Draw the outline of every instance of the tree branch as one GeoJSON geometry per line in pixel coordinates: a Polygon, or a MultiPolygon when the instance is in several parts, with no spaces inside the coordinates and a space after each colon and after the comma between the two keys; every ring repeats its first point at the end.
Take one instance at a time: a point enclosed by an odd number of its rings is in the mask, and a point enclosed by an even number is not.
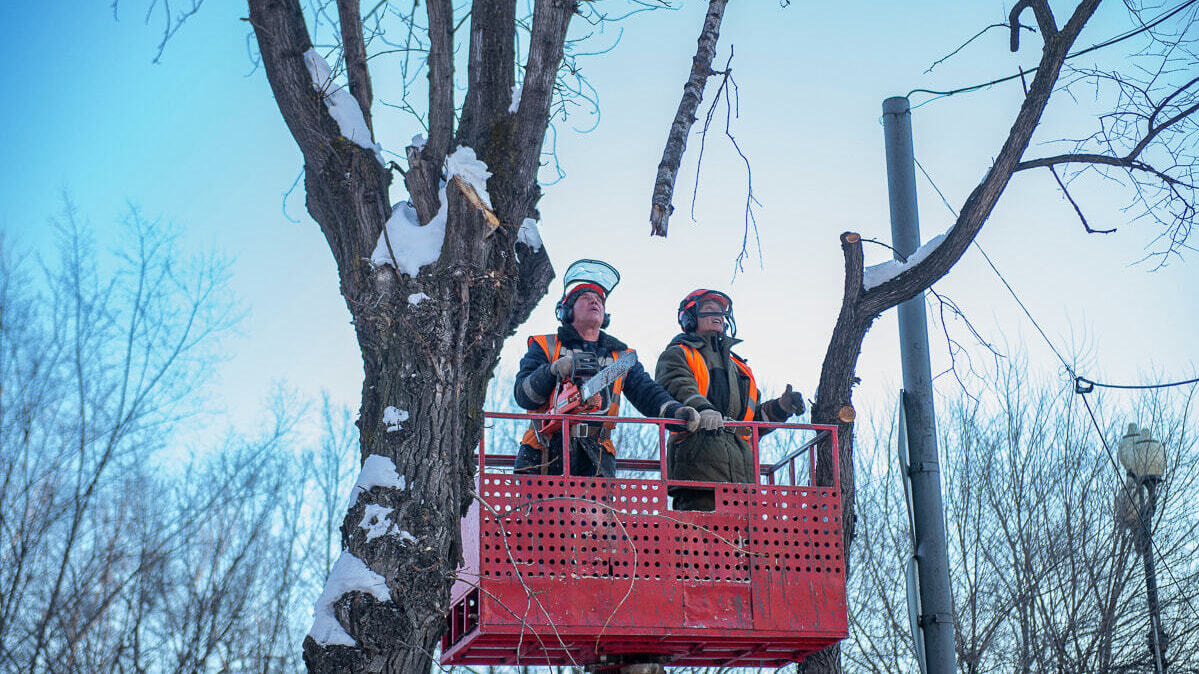
{"type": "Polygon", "coordinates": [[[428,59],[429,69],[429,136],[422,154],[425,160],[437,166],[441,165],[448,152],[453,129],[454,110],[453,97],[453,8],[451,0],[428,0],[426,5],[429,25],[430,46],[428,59]]]}
{"type": "Polygon", "coordinates": [[[421,225],[429,223],[440,209],[439,192],[443,167],[452,135],[454,113],[453,98],[453,71],[452,0],[428,0],[426,5],[429,27],[430,44],[428,57],[429,101],[428,123],[429,135],[423,146],[410,145],[406,149],[409,168],[403,179],[421,225]]]}
{"type": "MultiPolygon", "coordinates": [[[[372,152],[344,139],[323,98],[324,94],[316,90],[304,56],[313,47],[298,0],[249,0],[250,18],[271,89],[282,116],[304,157],[308,210],[319,225],[339,266],[344,284],[363,257],[368,257],[391,211],[386,191],[391,175],[379,165],[372,152]]],[[[354,282],[342,290],[352,297],[354,282]]]]}
{"type": "Polygon", "coordinates": [[[1027,8],[1032,8],[1046,47],[1057,37],[1058,31],[1055,20],[1047,0],[1020,0],[1012,9],[1009,15],[1010,45],[1010,52],[1018,52],[1019,44],[1019,15],[1027,8]]]}
{"type": "Polygon", "coordinates": [[[1069,192],[1066,186],[1054,168],[1050,165],[1049,169],[1055,180],[1080,219],[1087,233],[1114,233],[1116,228],[1105,229],[1101,230],[1093,229],[1082,212],[1081,208],[1069,192]]]}
{"type": "Polygon", "coordinates": [[[1079,153],[1058,155],[1019,162],[1013,172],[1072,163],[1082,163],[1113,166],[1133,170],[1137,170],[1152,174],[1167,184],[1194,188],[1195,186],[1172,177],[1145,163],[1135,159],[1133,155],[1118,157],[1092,153],[1079,153]]]}
{"type": "Polygon", "coordinates": [[[1057,80],[1068,51],[1084,25],[1097,9],[1100,0],[1083,0],[1056,39],[1046,45],[1032,83],[1005,142],[988,173],[967,199],[953,227],[947,232],[944,241],[923,260],[895,277],[862,293],[862,315],[875,316],[923,291],[948,272],[961,256],[985,223],[1019,163],[1040,120],[1057,80]]]}
{"type": "Polygon", "coordinates": [[[458,132],[458,143],[474,148],[479,158],[488,164],[494,174],[503,169],[504,158],[496,152],[506,139],[506,134],[497,134],[496,142],[492,142],[493,133],[499,131],[495,125],[510,118],[509,110],[515,79],[515,62],[516,0],[474,0],[471,11],[470,37],[468,69],[468,87],[462,109],[458,132]]]}
{"type": "Polygon", "coordinates": [[[526,64],[521,101],[517,114],[513,140],[514,156],[512,167],[513,217],[523,217],[532,212],[540,195],[536,182],[542,148],[549,119],[555,81],[563,56],[563,49],[570,20],[577,11],[577,0],[538,0],[534,8],[528,58],[526,64]]]}
{"type": "Polygon", "coordinates": [[[360,11],[359,0],[337,0],[343,52],[346,63],[348,81],[351,93],[359,105],[368,128],[373,133],[371,110],[373,95],[367,63],[360,11]]]}
{"type": "Polygon", "coordinates": [[[714,74],[711,64],[715,54],[723,14],[728,0],[710,0],[707,14],[698,40],[697,51],[693,59],[691,72],[684,86],[682,97],[672,124],[659,166],[653,193],[650,218],[652,235],[666,237],[669,218],[673,211],[672,197],[677,174],[686,146],[688,132],[696,120],[695,113],[701,101],[707,78],[714,74]]]}

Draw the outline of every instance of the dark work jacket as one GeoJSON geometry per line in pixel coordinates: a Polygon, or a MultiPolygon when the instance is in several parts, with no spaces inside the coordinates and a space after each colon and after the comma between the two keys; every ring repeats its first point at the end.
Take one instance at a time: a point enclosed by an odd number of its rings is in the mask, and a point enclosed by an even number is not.
{"type": "MultiPolygon", "coordinates": [[[[556,378],[550,371],[550,363],[546,355],[538,345],[530,344],[527,353],[522,357],[514,388],[515,401],[523,408],[529,410],[539,410],[546,404],[556,383],[556,378]]],[[[681,405],[670,396],[665,389],[650,377],[639,361],[625,374],[622,393],[643,416],[671,418],[681,405]]],[[[583,350],[595,354],[598,359],[610,359],[614,350],[619,353],[629,349],[625,343],[601,331],[596,342],[586,342],[572,325],[562,325],[557,332],[557,339],[561,342],[563,354],[567,350],[583,350]]]]}
{"type": "MultiPolygon", "coordinates": [[[[712,409],[733,420],[741,420],[746,416],[748,401],[757,394],[749,377],[733,364],[731,348],[741,341],[724,335],[702,335],[683,332],[673,339],[657,361],[656,378],[672,396],[700,411],[712,409]],[[682,347],[684,343],[700,352],[708,369],[709,381],[706,393],[701,394],[694,374],[688,365],[682,347]]],[[[671,479],[699,481],[753,483],[757,479],[752,450],[747,439],[727,428],[720,431],[672,434],[668,444],[668,474],[671,479]]],[[[753,421],[783,422],[787,417],[775,399],[759,403],[754,410],[753,421]]]]}

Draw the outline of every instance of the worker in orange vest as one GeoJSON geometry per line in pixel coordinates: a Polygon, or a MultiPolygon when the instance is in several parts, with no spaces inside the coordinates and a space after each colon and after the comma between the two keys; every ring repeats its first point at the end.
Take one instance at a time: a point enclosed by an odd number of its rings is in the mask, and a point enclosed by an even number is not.
{"type": "MultiPolygon", "coordinates": [[[[630,349],[626,344],[603,331],[611,321],[606,309],[606,299],[619,281],[619,273],[608,263],[587,259],[574,262],[565,272],[563,294],[556,307],[556,315],[561,324],[556,334],[531,336],[528,341],[528,351],[521,361],[514,388],[515,399],[522,408],[535,412],[547,412],[555,384],[571,375],[574,357],[581,352],[593,353],[601,368],[611,363],[630,349]]],[[[607,403],[602,416],[617,416],[622,393],[644,416],[678,419],[690,430],[697,430],[700,418],[697,410],[676,401],[636,363],[603,393],[607,403]]],[[[613,423],[571,424],[571,474],[614,477],[616,449],[611,439],[613,423]]],[[[533,422],[523,438],[515,462],[516,473],[562,474],[562,440],[559,432],[549,437],[540,437],[537,431],[538,422],[533,422]]]]}
{"type": "MultiPolygon", "coordinates": [[[[756,483],[757,473],[746,429],[722,428],[724,420],[781,422],[793,415],[802,414],[805,408],[802,396],[788,385],[780,398],[762,402],[753,373],[746,361],[730,351],[738,343],[731,299],[724,293],[707,289],[697,289],[682,299],[678,311],[678,322],[683,331],[673,339],[658,359],[655,378],[674,398],[700,411],[699,431],[675,432],[669,438],[667,465],[669,479],[710,482],[756,483]]],[[[714,510],[715,494],[712,488],[672,487],[673,507],[678,510],[714,510]]]]}

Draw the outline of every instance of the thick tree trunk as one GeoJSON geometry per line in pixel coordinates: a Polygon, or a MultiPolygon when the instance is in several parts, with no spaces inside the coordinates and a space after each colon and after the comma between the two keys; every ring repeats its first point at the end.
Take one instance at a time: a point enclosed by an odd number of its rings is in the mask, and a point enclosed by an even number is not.
{"type": "MultiPolygon", "coordinates": [[[[536,169],[546,129],[552,88],[574,2],[539,2],[534,15],[532,49],[525,77],[534,83],[522,98],[521,115],[510,114],[511,78],[483,76],[482,65],[471,63],[472,88],[462,115],[472,123],[458,132],[457,143],[479,149],[494,175],[488,184],[496,211],[487,210],[470,186],[456,178],[445,185],[446,231],[439,259],[410,277],[389,266],[375,267],[369,260],[391,212],[388,190],[391,177],[372,152],[344,138],[305,66],[304,54],[312,48],[298,0],[250,0],[250,15],[274,97],[304,156],[308,210],[320,226],[337,264],[341,291],[351,315],[362,355],[365,375],[358,423],[364,467],[341,528],[343,571],[336,565],[316,610],[333,614],[303,642],[305,659],[311,672],[427,672],[443,628],[461,548],[459,519],[473,497],[474,453],[482,428],[482,402],[502,345],[546,291],[553,273],[544,249],[533,250],[517,240],[518,225],[536,211],[536,169]]],[[[406,185],[423,224],[439,209],[442,163],[453,139],[451,2],[436,0],[428,5],[433,40],[430,101],[431,135],[424,148],[409,147],[406,185]]],[[[480,53],[512,56],[514,0],[480,0],[475,7],[492,20],[472,29],[472,44],[481,43],[480,53]]],[[[364,67],[349,74],[356,99],[368,119],[369,85],[364,67]]],[[[342,2],[343,18],[355,15],[354,2],[342,2]]]]}
{"type": "Polygon", "coordinates": [[[338,619],[357,647],[323,646],[310,637],[303,644],[310,671],[427,672],[448,608],[448,592],[460,555],[459,518],[473,496],[473,450],[480,436],[482,401],[504,337],[517,309],[517,264],[512,253],[512,228],[494,228],[464,194],[461,181],[453,180],[447,190],[451,218],[442,260],[455,260],[455,265],[437,264],[434,271],[414,278],[398,275],[390,268],[375,269],[372,280],[377,296],[350,304],[364,359],[365,375],[359,424],[363,456],[378,455],[392,460],[405,488],[376,487],[356,491],[341,530],[344,548],[386,579],[392,601],[378,601],[367,593],[347,593],[335,604],[338,619]],[[391,529],[384,535],[368,538],[368,511],[386,507],[391,529]],[[429,296],[414,306],[406,298],[418,292],[429,296]],[[388,420],[384,412],[391,406],[406,413],[388,420]]]}

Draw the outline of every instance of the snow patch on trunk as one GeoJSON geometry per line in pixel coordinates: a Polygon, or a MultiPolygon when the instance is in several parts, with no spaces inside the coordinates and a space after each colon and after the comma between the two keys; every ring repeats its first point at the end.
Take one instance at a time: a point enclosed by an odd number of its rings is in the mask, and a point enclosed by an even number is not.
{"type": "Polygon", "coordinates": [[[518,242],[525,244],[534,251],[539,251],[543,244],[539,232],[537,221],[531,218],[525,218],[518,231],[518,242]]]}
{"type": "Polygon", "coordinates": [[[381,601],[390,601],[390,595],[384,577],[370,569],[359,559],[348,552],[343,552],[333,567],[322,593],[315,603],[313,615],[314,622],[309,634],[315,641],[323,646],[338,645],[353,647],[357,644],[336,619],[333,610],[333,604],[344,595],[352,591],[359,591],[370,595],[381,601]]]}
{"type": "Polygon", "coordinates": [[[431,298],[423,292],[420,292],[409,295],[408,300],[409,304],[413,306],[418,306],[422,302],[431,298]]]}
{"type": "Polygon", "coordinates": [[[326,61],[313,47],[303,54],[305,64],[312,79],[314,89],[319,92],[330,114],[337,123],[342,136],[367,150],[371,150],[381,165],[386,165],[380,144],[374,142],[357,100],[352,96],[347,86],[334,83],[331,69],[326,61]]]}
{"type": "Polygon", "coordinates": [[[436,261],[440,256],[445,236],[446,216],[445,188],[439,194],[441,206],[438,212],[427,225],[421,226],[415,210],[407,201],[394,205],[392,215],[385,226],[385,232],[381,234],[370,261],[376,266],[391,265],[402,273],[415,277],[421,268],[436,261]]]}
{"type": "Polygon", "coordinates": [[[405,410],[399,409],[389,405],[384,411],[383,417],[383,421],[387,428],[387,432],[393,432],[403,429],[402,423],[409,418],[409,413],[405,410]]]}
{"type": "Polygon", "coordinates": [[[398,474],[394,462],[389,458],[376,454],[366,457],[354,488],[352,489],[349,502],[346,507],[347,511],[355,504],[360,493],[367,491],[376,486],[383,486],[401,490],[406,489],[406,477],[398,474]]]}
{"type": "Polygon", "coordinates": [[[924,244],[909,256],[907,262],[901,262],[897,260],[891,260],[865,268],[863,272],[863,290],[869,290],[882,284],[896,277],[903,272],[925,259],[945,239],[945,234],[940,234],[924,244]]]}
{"type": "Polygon", "coordinates": [[[365,508],[363,518],[359,524],[359,528],[365,529],[367,533],[367,539],[368,541],[388,533],[394,524],[386,517],[395,509],[374,504],[368,504],[365,508]]]}
{"type": "Polygon", "coordinates": [[[509,114],[516,114],[520,105],[523,88],[521,84],[517,84],[512,87],[511,93],[512,95],[512,101],[508,110],[509,114]]]}

